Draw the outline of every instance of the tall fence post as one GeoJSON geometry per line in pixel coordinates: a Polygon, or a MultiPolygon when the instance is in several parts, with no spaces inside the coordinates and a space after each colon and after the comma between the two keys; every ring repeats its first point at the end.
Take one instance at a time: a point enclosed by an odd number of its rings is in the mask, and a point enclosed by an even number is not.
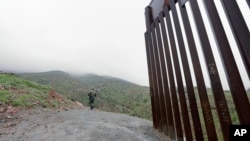
{"type": "MultiPolygon", "coordinates": [[[[224,139],[225,141],[229,141],[229,127],[232,123],[232,118],[237,118],[231,115],[228,105],[231,104],[235,107],[240,124],[250,124],[250,105],[248,96],[245,88],[242,79],[247,79],[241,77],[237,63],[230,44],[214,1],[202,1],[206,9],[206,15],[209,19],[210,25],[209,29],[205,25],[197,0],[152,0],[149,6],[145,9],[145,13],[147,30],[145,34],[145,38],[148,66],[148,72],[150,84],[150,94],[152,106],[153,123],[154,127],[164,133],[172,139],[193,141],[194,137],[198,141],[208,140],[212,141],[224,139]],[[218,68],[213,49],[208,36],[213,36],[216,42],[222,65],[224,66],[224,70],[218,68]],[[222,86],[223,85],[219,71],[227,75],[227,82],[230,88],[230,93],[225,91],[222,86]],[[203,70],[207,69],[209,82],[211,87],[206,86],[203,70]],[[197,46],[200,46],[204,56],[204,62],[200,60],[200,56],[197,46]],[[186,7],[188,2],[192,12],[194,19],[191,19],[186,7]],[[201,45],[197,45],[194,38],[199,38],[201,45]],[[233,103],[230,103],[228,96],[232,96],[233,103]],[[213,30],[213,35],[209,35],[208,30],[213,30]],[[217,132],[218,127],[222,130],[221,134],[217,132]],[[195,27],[191,27],[191,22],[194,22],[195,27]],[[195,78],[193,79],[191,74],[192,70],[195,78]],[[212,110],[213,102],[215,103],[215,108],[212,110]],[[186,38],[188,44],[183,44],[186,38]],[[191,53],[189,60],[187,52],[191,53]],[[197,31],[198,36],[192,34],[197,31]],[[193,80],[197,81],[195,87],[193,80]],[[206,68],[202,68],[205,64],[206,68]],[[180,12],[177,12],[178,8],[180,12]],[[183,29],[181,27],[182,23],[183,29]]],[[[235,0],[221,0],[222,4],[233,32],[234,38],[237,42],[241,57],[245,67],[249,81],[250,77],[250,34],[241,12],[235,0]]],[[[249,0],[247,0],[247,4],[249,5],[249,0]]]]}

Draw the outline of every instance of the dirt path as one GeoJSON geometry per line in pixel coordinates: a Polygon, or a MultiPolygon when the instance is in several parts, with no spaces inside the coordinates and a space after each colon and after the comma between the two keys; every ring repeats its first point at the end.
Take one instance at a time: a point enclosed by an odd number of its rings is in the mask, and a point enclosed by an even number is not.
{"type": "Polygon", "coordinates": [[[90,110],[85,107],[80,109],[75,109],[67,111],[61,111],[44,109],[28,111],[20,111],[17,115],[13,116],[9,116],[9,121],[5,121],[3,118],[0,122],[0,140],[3,141],[70,141],[136,141],[159,141],[163,140],[162,136],[153,129],[151,121],[146,120],[121,114],[112,113],[95,110],[90,110]]]}

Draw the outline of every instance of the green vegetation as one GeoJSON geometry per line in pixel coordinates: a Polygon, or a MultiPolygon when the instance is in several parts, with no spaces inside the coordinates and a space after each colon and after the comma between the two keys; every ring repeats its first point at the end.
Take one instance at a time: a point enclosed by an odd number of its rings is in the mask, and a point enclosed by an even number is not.
{"type": "Polygon", "coordinates": [[[71,75],[64,72],[58,71],[49,71],[51,72],[35,73],[26,73],[18,74],[19,76],[28,80],[36,82],[40,84],[46,85],[55,89],[58,93],[62,94],[68,98],[70,99],[79,101],[79,96],[87,92],[88,88],[78,80],[76,79],[72,76],[71,75]]]}
{"type": "MultiPolygon", "coordinates": [[[[57,100],[49,101],[49,91],[51,87],[66,97],[72,100],[76,100],[88,106],[88,98],[87,94],[91,88],[95,88],[98,92],[95,103],[97,108],[106,111],[122,113],[148,119],[152,119],[151,114],[151,104],[148,87],[144,87],[116,78],[104,76],[101,76],[90,74],[79,77],[74,77],[64,72],[56,71],[51,71],[53,72],[17,74],[26,80],[22,79],[13,74],[0,73],[0,100],[1,104],[23,107],[33,107],[35,102],[44,107],[58,107],[62,104],[57,100]]],[[[209,87],[207,91],[215,125],[219,140],[223,140],[220,126],[212,91],[209,87]]],[[[224,91],[227,101],[227,103],[233,124],[239,124],[239,120],[235,109],[233,100],[230,91],[224,91]]],[[[206,136],[206,132],[204,120],[202,113],[200,100],[197,88],[195,88],[196,98],[200,115],[201,123],[205,138],[206,136]]],[[[250,90],[247,90],[247,94],[250,101],[250,90]]]]}
{"type": "MultiPolygon", "coordinates": [[[[215,105],[213,93],[211,88],[208,88],[207,91],[208,96],[211,108],[212,113],[217,135],[218,136],[218,140],[223,140],[222,132],[221,129],[219,121],[218,114],[216,109],[216,105],[215,105]]],[[[240,123],[238,117],[234,103],[231,92],[229,90],[225,90],[224,92],[226,100],[227,100],[227,104],[229,111],[232,122],[232,124],[236,125],[240,123]]],[[[199,112],[199,116],[201,120],[202,128],[205,139],[207,136],[204,119],[203,117],[203,113],[201,109],[200,97],[199,99],[199,97],[197,88],[195,88],[196,97],[197,105],[198,103],[199,112]]],[[[250,101],[250,91],[247,91],[248,98],[250,101]]]]}
{"type": "MultiPolygon", "coordinates": [[[[143,118],[150,119],[152,118],[151,111],[151,106],[148,87],[143,87],[124,80],[116,78],[104,76],[99,76],[90,74],[80,77],[79,80],[90,88],[94,87],[95,88],[99,91],[98,95],[96,99],[96,106],[100,109],[102,109],[106,111],[122,113],[128,114],[132,116],[135,116],[143,118]]],[[[83,101],[84,104],[87,104],[88,101],[83,101]]]]}
{"type": "Polygon", "coordinates": [[[125,113],[134,116],[141,117],[149,119],[151,118],[151,110],[148,90],[144,87],[132,86],[127,85],[121,82],[120,83],[116,82],[109,82],[107,86],[101,87],[99,89],[100,91],[98,96],[96,100],[97,107],[103,108],[107,107],[109,107],[105,110],[113,112],[125,113]],[[104,102],[101,101],[106,101],[104,102]]]}
{"type": "Polygon", "coordinates": [[[58,102],[60,102],[56,99],[50,98],[50,96],[49,92],[51,88],[47,86],[43,85],[20,78],[13,74],[0,72],[0,101],[1,105],[6,106],[10,105],[22,108],[30,108],[42,106],[40,107],[57,107],[59,106],[58,102]]]}
{"type": "Polygon", "coordinates": [[[98,90],[98,94],[95,102],[96,108],[106,111],[113,112],[124,113],[130,115],[148,119],[152,119],[151,110],[151,106],[149,94],[149,88],[140,86],[124,80],[116,78],[105,76],[101,76],[90,74],[77,77],[72,76],[64,72],[58,71],[50,71],[52,72],[39,73],[35,73],[17,74],[24,78],[30,80],[53,87],[56,91],[66,96],[67,98],[78,101],[84,104],[84,105],[88,105],[88,98],[87,94],[92,87],[98,90]]]}

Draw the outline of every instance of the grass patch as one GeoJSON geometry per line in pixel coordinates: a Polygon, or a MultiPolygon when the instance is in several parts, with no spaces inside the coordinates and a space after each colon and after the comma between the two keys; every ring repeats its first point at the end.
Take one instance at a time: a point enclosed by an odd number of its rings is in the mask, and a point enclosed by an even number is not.
{"type": "Polygon", "coordinates": [[[50,87],[43,85],[41,85],[37,83],[23,79],[13,74],[5,73],[0,73],[0,103],[4,106],[12,105],[13,106],[23,108],[44,107],[53,107],[57,108],[59,107],[61,103],[56,99],[51,99],[49,95],[50,87]]]}
{"type": "Polygon", "coordinates": [[[0,102],[3,104],[8,104],[9,100],[9,97],[10,93],[9,92],[4,90],[0,90],[0,102]]]}

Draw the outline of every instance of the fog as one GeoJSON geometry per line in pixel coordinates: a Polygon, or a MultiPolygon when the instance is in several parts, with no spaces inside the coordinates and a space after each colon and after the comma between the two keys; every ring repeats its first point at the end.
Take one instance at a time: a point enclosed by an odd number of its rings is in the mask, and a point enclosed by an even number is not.
{"type": "Polygon", "coordinates": [[[148,85],[148,77],[145,46],[144,35],[145,30],[144,9],[150,2],[150,0],[140,0],[136,1],[130,0],[123,1],[111,0],[102,1],[62,0],[5,0],[0,2],[0,70],[16,71],[21,72],[38,72],[54,70],[60,70],[75,74],[88,73],[92,73],[100,75],[107,75],[117,77],[142,85],[148,85]]]}
{"type": "MultiPolygon", "coordinates": [[[[114,0],[108,0],[104,1],[100,0],[91,1],[73,0],[0,0],[0,70],[20,72],[41,72],[55,70],[59,70],[74,74],[80,74],[91,73],[99,75],[106,75],[120,78],[142,85],[149,86],[144,35],[146,30],[144,14],[144,8],[149,4],[151,0],[139,0],[135,1],[131,0],[122,1],[114,0]]],[[[240,57],[236,50],[237,44],[233,41],[233,37],[228,36],[231,45],[240,71],[243,82],[246,88],[250,88],[250,82],[240,57]]],[[[245,1],[238,0],[238,4],[243,12],[248,27],[250,27],[249,16],[250,11],[245,1]]],[[[227,83],[226,76],[223,71],[223,64],[217,64],[221,74],[221,79],[224,89],[229,89],[227,83]]],[[[216,43],[213,38],[212,32],[208,33],[210,40],[211,47],[216,47],[216,43]]],[[[230,35],[229,24],[223,21],[227,34],[230,35]]],[[[210,87],[209,76],[204,74],[207,87],[210,87]]],[[[201,62],[202,69],[206,72],[205,62],[201,58],[201,62]]],[[[215,50],[214,54],[216,60],[220,60],[219,54],[215,50]]],[[[203,7],[201,10],[203,16],[205,12],[203,7]]],[[[223,8],[218,8],[221,14],[223,8]]],[[[196,83],[193,75],[193,79],[195,86],[196,83]]],[[[206,24],[209,30],[208,20],[206,24]]]]}

